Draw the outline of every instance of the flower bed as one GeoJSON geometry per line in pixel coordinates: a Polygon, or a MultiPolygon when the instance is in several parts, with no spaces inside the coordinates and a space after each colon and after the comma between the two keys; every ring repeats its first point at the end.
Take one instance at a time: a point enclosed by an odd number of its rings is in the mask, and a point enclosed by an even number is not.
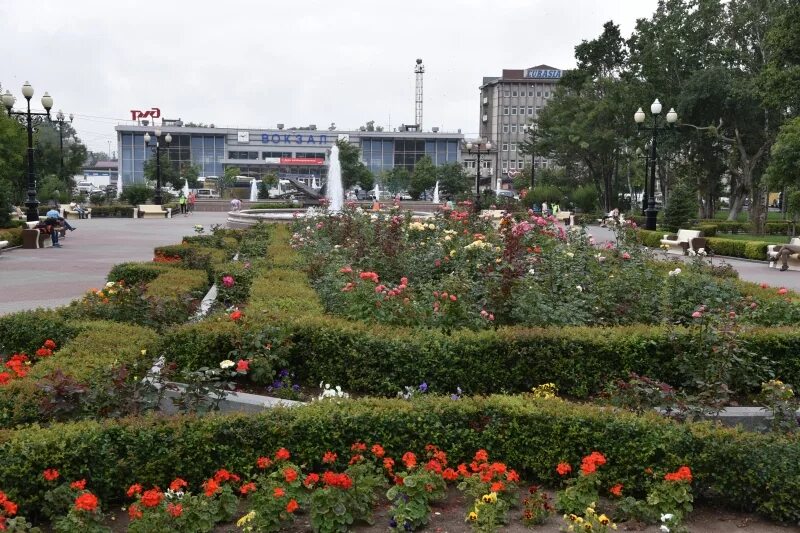
{"type": "Polygon", "coordinates": [[[639,417],[613,410],[521,397],[495,396],[469,399],[423,398],[410,402],[399,400],[354,400],[316,403],[302,408],[276,409],[254,415],[134,419],[100,422],[92,421],[0,432],[0,476],[4,490],[25,509],[39,510],[47,484],[40,473],[49,468],[58,468],[69,479],[85,478],[104,502],[121,501],[130,484],[167,486],[176,476],[186,480],[195,491],[221,467],[233,472],[251,472],[254,459],[281,447],[291,448],[296,463],[319,469],[325,451],[344,453],[354,441],[380,442],[389,456],[398,457],[409,448],[421,456],[425,445],[436,441],[454,462],[468,461],[476,449],[485,448],[494,459],[513,466],[532,479],[555,484],[560,479],[554,465],[565,461],[575,464],[591,450],[602,450],[607,462],[602,468],[606,480],[624,484],[626,494],[643,494],[648,482],[647,468],[665,472],[690,464],[698,498],[728,506],[758,511],[774,519],[792,521],[800,519],[796,496],[800,483],[800,444],[793,438],[755,434],[703,424],[678,424],[653,416],[639,417]]]}

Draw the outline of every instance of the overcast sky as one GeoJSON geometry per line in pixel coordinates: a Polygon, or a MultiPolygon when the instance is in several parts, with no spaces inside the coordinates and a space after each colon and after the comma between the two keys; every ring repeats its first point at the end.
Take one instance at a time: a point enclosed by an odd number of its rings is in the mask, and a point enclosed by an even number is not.
{"type": "Polygon", "coordinates": [[[55,98],[55,108],[76,114],[74,125],[84,142],[93,150],[117,150],[113,127],[129,119],[131,109],[161,108],[163,117],[239,128],[316,125],[323,130],[335,121],[339,129],[354,129],[371,119],[386,127],[414,123],[414,64],[417,57],[424,60],[424,129],[438,126],[443,130],[475,134],[478,124],[478,89],[483,76],[499,76],[503,68],[525,68],[545,63],[561,69],[574,67],[574,45],[600,34],[604,21],[614,20],[628,37],[638,18],[650,18],[658,0],[406,0],[402,1],[360,0],[251,1],[239,0],[163,0],[159,2],[88,0],[17,1],[1,0],[0,7],[0,83],[22,101],[20,86],[28,79],[34,87],[36,107],[45,89],[55,98]]]}

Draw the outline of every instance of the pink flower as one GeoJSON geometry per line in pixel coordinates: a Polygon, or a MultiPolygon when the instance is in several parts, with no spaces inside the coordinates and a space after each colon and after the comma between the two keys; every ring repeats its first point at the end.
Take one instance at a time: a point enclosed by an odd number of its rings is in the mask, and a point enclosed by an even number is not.
{"type": "Polygon", "coordinates": [[[631,257],[629,253],[627,252],[623,252],[622,257],[623,260],[629,260],[631,257]]]}
{"type": "Polygon", "coordinates": [[[757,303],[753,302],[750,304],[750,308],[752,309],[756,309],[757,307],[757,303]]]}
{"type": "Polygon", "coordinates": [[[236,367],[236,371],[240,373],[245,373],[249,371],[249,360],[239,360],[236,367]]]}
{"type": "Polygon", "coordinates": [[[234,286],[235,282],[234,278],[229,275],[227,275],[222,277],[222,283],[224,287],[229,288],[233,286],[234,286]]]}
{"type": "Polygon", "coordinates": [[[346,267],[342,267],[339,271],[340,273],[347,274],[352,273],[352,268],[349,266],[344,266],[346,267]]]}
{"type": "Polygon", "coordinates": [[[407,285],[408,283],[408,278],[406,277],[402,277],[400,281],[400,284],[403,285],[407,285]]]}
{"type": "Polygon", "coordinates": [[[763,282],[760,285],[761,288],[764,289],[768,288],[768,284],[763,282]]]}
{"type": "Polygon", "coordinates": [[[779,295],[783,295],[787,293],[788,292],[786,288],[782,287],[777,291],[778,296],[779,295]]]}
{"type": "Polygon", "coordinates": [[[702,313],[700,311],[696,311],[692,314],[692,318],[696,318],[694,319],[700,318],[702,317],[702,313]]]}
{"type": "Polygon", "coordinates": [[[450,295],[449,299],[453,302],[457,301],[457,296],[455,295],[450,295]]]}

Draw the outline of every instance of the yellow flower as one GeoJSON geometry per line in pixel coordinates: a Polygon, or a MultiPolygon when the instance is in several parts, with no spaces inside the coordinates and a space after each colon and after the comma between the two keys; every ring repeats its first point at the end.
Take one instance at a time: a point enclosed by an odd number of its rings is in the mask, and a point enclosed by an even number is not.
{"type": "Polygon", "coordinates": [[[593,507],[591,506],[589,507],[587,507],[585,511],[585,515],[590,516],[596,513],[593,507]]]}
{"type": "Polygon", "coordinates": [[[243,516],[237,521],[237,525],[238,527],[242,527],[246,524],[250,522],[254,519],[256,515],[256,511],[252,511],[247,514],[243,516]]]}
{"type": "MultiPolygon", "coordinates": [[[[568,517],[569,520],[573,522],[576,522],[578,518],[577,515],[573,514],[569,514],[568,517]]],[[[567,514],[563,517],[567,518],[567,514]]]]}
{"type": "Polygon", "coordinates": [[[468,516],[469,520],[473,522],[476,521],[477,521],[478,517],[477,513],[473,511],[471,512],[470,512],[468,516]]]}
{"type": "Polygon", "coordinates": [[[451,258],[456,256],[456,252],[455,250],[451,250],[449,254],[451,258]]]}
{"type": "Polygon", "coordinates": [[[590,523],[586,523],[584,526],[584,530],[588,532],[588,531],[592,531],[592,524],[590,523]]]}
{"type": "Polygon", "coordinates": [[[143,355],[143,356],[147,354],[147,350],[146,349],[142,349],[141,351],[141,355],[143,355]]]}
{"type": "Polygon", "coordinates": [[[610,519],[604,514],[601,514],[598,518],[598,520],[602,525],[606,525],[610,523],[610,519]]]}
{"type": "Polygon", "coordinates": [[[486,494],[482,497],[482,501],[485,503],[495,503],[497,500],[497,494],[496,492],[492,492],[488,494],[486,494]]]}

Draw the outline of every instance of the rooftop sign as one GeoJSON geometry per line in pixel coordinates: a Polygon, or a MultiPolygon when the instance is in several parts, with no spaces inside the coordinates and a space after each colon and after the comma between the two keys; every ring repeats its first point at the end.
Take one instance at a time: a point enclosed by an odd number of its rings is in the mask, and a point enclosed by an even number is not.
{"type": "Polygon", "coordinates": [[[562,71],[557,69],[527,69],[525,72],[525,77],[533,79],[558,79],[561,77],[562,71]]]}

